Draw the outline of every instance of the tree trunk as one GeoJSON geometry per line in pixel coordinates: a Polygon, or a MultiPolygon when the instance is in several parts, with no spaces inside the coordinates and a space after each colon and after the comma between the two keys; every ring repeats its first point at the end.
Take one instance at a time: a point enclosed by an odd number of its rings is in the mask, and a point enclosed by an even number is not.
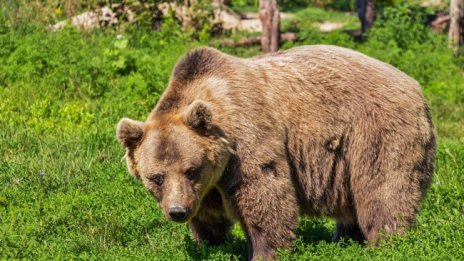
{"type": "Polygon", "coordinates": [[[187,7],[191,7],[193,3],[192,4],[193,0],[184,0],[184,6],[187,7]]]}
{"type": "Polygon", "coordinates": [[[277,2],[276,0],[260,0],[260,6],[259,15],[262,25],[261,47],[264,53],[277,51],[279,47],[280,37],[280,13],[278,9],[277,2]]]}
{"type": "Polygon", "coordinates": [[[213,0],[213,5],[220,6],[230,6],[231,2],[231,0],[213,0]]]}
{"type": "Polygon", "coordinates": [[[356,4],[358,12],[358,16],[360,20],[361,24],[361,33],[363,34],[373,26],[374,21],[376,17],[376,13],[373,1],[371,0],[356,0],[356,4]]]}
{"type": "Polygon", "coordinates": [[[449,44],[456,54],[460,46],[464,44],[464,0],[451,0],[450,7],[450,11],[451,21],[449,31],[449,44]]]}

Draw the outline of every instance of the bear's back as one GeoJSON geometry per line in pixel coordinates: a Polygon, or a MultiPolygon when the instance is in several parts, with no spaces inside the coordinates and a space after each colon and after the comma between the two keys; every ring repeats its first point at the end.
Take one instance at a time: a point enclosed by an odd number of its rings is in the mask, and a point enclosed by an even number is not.
{"type": "Polygon", "coordinates": [[[424,100],[419,84],[409,76],[392,66],[355,51],[340,47],[324,45],[314,45],[294,48],[287,51],[266,55],[244,60],[246,65],[245,69],[238,69],[246,72],[245,77],[241,73],[240,77],[248,80],[244,81],[239,79],[242,83],[233,87],[239,89],[237,96],[255,98],[260,95],[260,102],[265,101],[265,105],[255,107],[256,110],[273,110],[267,114],[272,115],[275,111],[279,111],[285,121],[296,121],[304,119],[304,123],[309,124],[324,122],[351,122],[355,120],[363,121],[368,113],[372,113],[386,124],[392,120],[397,121],[399,117],[413,125],[416,117],[424,115],[424,100]]]}
{"type": "Polygon", "coordinates": [[[419,84],[405,73],[390,65],[355,51],[345,48],[327,45],[313,45],[293,48],[287,51],[251,58],[252,67],[256,68],[256,66],[269,70],[276,78],[281,77],[289,81],[293,77],[299,80],[300,84],[305,85],[306,88],[311,87],[312,92],[318,91],[329,92],[334,91],[351,92],[353,97],[360,96],[365,99],[373,95],[386,98],[388,97],[405,98],[405,100],[423,100],[419,84]]]}

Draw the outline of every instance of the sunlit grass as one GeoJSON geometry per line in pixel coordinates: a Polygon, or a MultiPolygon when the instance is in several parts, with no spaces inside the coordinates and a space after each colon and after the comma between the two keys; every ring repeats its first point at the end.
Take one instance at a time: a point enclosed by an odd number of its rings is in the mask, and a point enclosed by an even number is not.
{"type": "MultiPolygon", "coordinates": [[[[245,235],[238,224],[234,227],[231,237],[224,245],[216,247],[195,244],[186,226],[169,222],[164,218],[155,201],[142,185],[127,173],[125,163],[121,161],[124,152],[115,139],[115,124],[124,116],[144,120],[164,89],[173,66],[179,57],[198,43],[191,43],[169,31],[155,33],[139,30],[124,33],[124,39],[128,39],[127,46],[122,49],[112,30],[81,33],[69,28],[55,34],[39,29],[21,31],[0,31],[0,259],[18,259],[39,260],[58,259],[211,260],[245,260],[247,255],[245,235]]],[[[449,260],[460,260],[464,258],[464,186],[464,114],[462,69],[442,44],[443,38],[432,35],[429,42],[415,44],[405,51],[394,44],[380,41],[355,42],[341,31],[323,34],[310,28],[300,27],[298,43],[285,44],[285,49],[302,44],[328,43],[353,48],[393,64],[420,80],[432,110],[438,137],[438,146],[436,174],[418,217],[417,225],[401,237],[392,238],[377,248],[367,248],[354,243],[330,243],[335,222],[326,218],[301,218],[294,249],[281,252],[281,260],[449,260]]],[[[327,20],[355,22],[355,17],[335,12],[308,8],[295,13],[296,18],[310,22],[327,20]]],[[[259,47],[222,48],[226,52],[244,57],[259,54],[259,47]]]]}

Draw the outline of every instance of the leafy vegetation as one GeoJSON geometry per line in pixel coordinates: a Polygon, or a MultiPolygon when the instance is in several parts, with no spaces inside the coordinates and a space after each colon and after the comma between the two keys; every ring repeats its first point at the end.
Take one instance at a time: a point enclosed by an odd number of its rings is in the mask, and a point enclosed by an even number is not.
{"type": "MultiPolygon", "coordinates": [[[[127,173],[125,164],[120,160],[124,153],[114,138],[115,125],[122,116],[143,120],[155,104],[166,85],[173,66],[179,57],[194,47],[208,44],[209,34],[192,41],[188,32],[182,32],[174,19],[166,19],[160,31],[150,31],[143,27],[118,31],[113,29],[80,32],[70,27],[52,34],[39,22],[12,21],[9,8],[0,8],[0,255],[1,259],[79,259],[240,260],[246,259],[246,240],[239,226],[234,227],[232,238],[224,245],[216,247],[196,246],[185,225],[174,224],[165,220],[149,193],[127,173]]],[[[295,249],[281,252],[281,260],[318,259],[322,260],[395,259],[464,259],[464,223],[464,107],[463,60],[453,56],[446,46],[446,37],[433,33],[422,24],[423,11],[406,4],[384,9],[365,42],[356,42],[341,30],[323,34],[312,25],[315,20],[305,19],[304,13],[319,14],[326,12],[309,8],[298,11],[292,28],[300,35],[297,42],[284,44],[283,49],[304,44],[334,44],[355,49],[394,65],[419,81],[431,106],[439,139],[436,174],[419,216],[417,225],[404,236],[392,238],[378,248],[366,248],[352,242],[330,243],[334,222],[324,218],[301,218],[295,249]]],[[[229,48],[221,48],[232,55],[247,56],[258,54],[259,48],[229,48]]],[[[336,13],[337,21],[353,22],[351,17],[336,13]]],[[[332,14],[319,19],[331,19],[332,14]]]]}

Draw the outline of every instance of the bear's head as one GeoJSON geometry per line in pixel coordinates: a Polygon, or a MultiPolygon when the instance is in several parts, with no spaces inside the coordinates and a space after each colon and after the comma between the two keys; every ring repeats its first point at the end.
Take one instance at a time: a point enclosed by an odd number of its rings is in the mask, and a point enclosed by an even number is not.
{"type": "Polygon", "coordinates": [[[164,214],[168,219],[179,222],[185,222],[196,215],[199,209],[203,198],[219,181],[231,154],[227,140],[223,137],[213,123],[213,111],[207,101],[195,100],[178,113],[173,113],[151,118],[146,122],[137,121],[126,118],[121,119],[117,127],[117,138],[126,149],[126,161],[130,173],[140,180],[157,200],[164,214]]]}

